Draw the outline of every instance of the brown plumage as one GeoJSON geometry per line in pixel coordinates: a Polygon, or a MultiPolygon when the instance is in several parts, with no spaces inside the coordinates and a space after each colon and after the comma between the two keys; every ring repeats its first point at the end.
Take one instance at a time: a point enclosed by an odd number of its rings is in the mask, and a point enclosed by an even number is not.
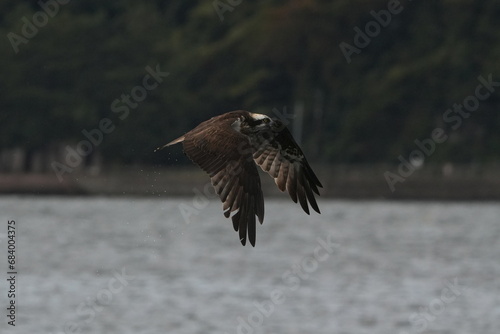
{"type": "Polygon", "coordinates": [[[160,148],[183,142],[184,153],[208,174],[215,189],[223,204],[224,216],[228,218],[232,215],[233,228],[239,232],[240,242],[245,246],[247,237],[250,243],[255,247],[256,231],[256,216],[262,225],[264,217],[264,203],[260,180],[256,165],[273,177],[280,191],[287,191],[294,202],[298,201],[305,212],[309,214],[308,202],[316,212],[321,213],[313,193],[319,194],[318,187],[323,187],[309,165],[303,153],[286,127],[280,121],[264,115],[238,110],[214,117],[202,123],[190,131],[160,148]]]}

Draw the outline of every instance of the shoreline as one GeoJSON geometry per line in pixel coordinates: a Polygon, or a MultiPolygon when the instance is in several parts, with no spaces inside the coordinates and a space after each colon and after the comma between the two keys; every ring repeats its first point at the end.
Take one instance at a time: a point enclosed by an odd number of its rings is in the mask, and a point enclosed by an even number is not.
{"type": "MultiPolygon", "coordinates": [[[[384,174],[388,171],[397,173],[397,166],[381,165],[365,166],[361,165],[357,166],[339,165],[329,166],[323,165],[315,169],[325,188],[320,189],[321,197],[330,198],[359,199],[422,200],[500,200],[500,168],[496,165],[481,168],[468,166],[430,166],[417,170],[403,181],[394,183],[395,192],[392,192],[384,174]]],[[[80,171],[69,174],[60,183],[54,173],[22,174],[24,173],[0,174],[0,195],[17,194],[46,195],[89,195],[132,196],[193,196],[201,192],[212,191],[208,176],[195,166],[179,167],[129,167],[109,168],[99,173],[92,173],[80,171]]],[[[282,196],[271,178],[261,172],[262,188],[265,196],[282,196]]]]}

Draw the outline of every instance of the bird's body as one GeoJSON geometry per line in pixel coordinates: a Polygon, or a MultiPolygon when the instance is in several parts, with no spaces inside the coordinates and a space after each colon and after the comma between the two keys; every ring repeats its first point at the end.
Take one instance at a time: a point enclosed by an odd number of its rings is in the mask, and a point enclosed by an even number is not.
{"type": "Polygon", "coordinates": [[[220,115],[203,122],[184,135],[168,143],[163,147],[182,142],[185,154],[195,163],[208,173],[216,192],[223,203],[224,216],[228,218],[232,215],[233,228],[239,232],[240,242],[245,245],[247,237],[251,244],[255,246],[256,230],[256,215],[262,225],[264,217],[264,203],[259,174],[256,166],[258,165],[273,178],[281,191],[287,190],[294,202],[299,202],[305,212],[309,214],[308,202],[316,212],[320,212],[313,193],[319,194],[318,187],[323,187],[309,165],[304,155],[287,128],[282,122],[264,115],[239,110],[220,115]]]}

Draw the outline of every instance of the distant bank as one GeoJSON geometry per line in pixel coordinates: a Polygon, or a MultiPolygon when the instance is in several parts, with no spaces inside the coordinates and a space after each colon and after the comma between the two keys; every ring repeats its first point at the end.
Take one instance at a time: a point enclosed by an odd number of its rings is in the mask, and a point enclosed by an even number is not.
{"type": "MultiPolygon", "coordinates": [[[[315,166],[318,175],[324,186],[320,193],[324,197],[359,199],[401,199],[424,200],[500,200],[500,165],[457,165],[448,164],[440,166],[435,165],[413,170],[398,166],[378,165],[372,166],[354,165],[315,166]]],[[[24,174],[20,173],[0,174],[0,194],[65,195],[163,196],[195,196],[199,193],[212,191],[207,175],[194,166],[189,166],[184,168],[162,168],[142,167],[111,168],[98,172],[76,172],[68,174],[61,183],[53,173],[41,174],[24,174]]],[[[266,196],[280,195],[271,178],[261,173],[263,190],[266,196]]]]}

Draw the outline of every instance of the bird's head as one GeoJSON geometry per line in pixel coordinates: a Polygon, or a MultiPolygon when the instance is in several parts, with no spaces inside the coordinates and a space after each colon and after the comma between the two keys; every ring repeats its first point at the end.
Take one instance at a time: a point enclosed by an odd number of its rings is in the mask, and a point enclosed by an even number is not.
{"type": "Polygon", "coordinates": [[[249,134],[253,134],[267,132],[273,133],[280,132],[284,127],[283,123],[279,119],[274,119],[268,116],[263,114],[253,113],[249,113],[249,116],[245,118],[245,119],[241,124],[241,129],[242,133],[249,134]]]}

